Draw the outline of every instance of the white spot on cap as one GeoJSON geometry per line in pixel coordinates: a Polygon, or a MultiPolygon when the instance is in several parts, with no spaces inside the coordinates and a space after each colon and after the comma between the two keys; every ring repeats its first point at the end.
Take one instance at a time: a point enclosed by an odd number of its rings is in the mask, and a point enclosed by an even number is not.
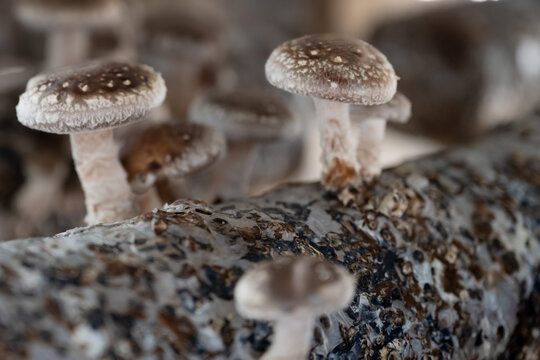
{"type": "Polygon", "coordinates": [[[131,81],[129,80],[124,80],[123,83],[125,86],[130,86],[131,85],[131,81]]]}
{"type": "Polygon", "coordinates": [[[50,104],[48,105],[53,105],[59,102],[58,101],[57,95],[51,94],[45,98],[45,103],[50,104]]]}
{"type": "Polygon", "coordinates": [[[310,49],[310,54],[313,56],[318,55],[319,51],[315,49],[311,50],[310,49]]]}
{"type": "Polygon", "coordinates": [[[334,62],[337,63],[342,63],[343,61],[342,57],[341,56],[337,56],[334,58],[334,62]]]}
{"type": "Polygon", "coordinates": [[[331,82],[331,88],[335,89],[338,88],[338,84],[335,82],[331,82]]]}
{"type": "Polygon", "coordinates": [[[84,91],[82,92],[87,92],[89,90],[89,86],[88,85],[84,83],[80,83],[79,86],[80,90],[84,91]]]}
{"type": "Polygon", "coordinates": [[[307,63],[307,61],[305,60],[299,60],[298,63],[300,66],[305,66],[307,63]]]}
{"type": "Polygon", "coordinates": [[[110,88],[113,88],[114,86],[114,81],[112,80],[110,80],[107,84],[106,86],[110,88]]]}
{"type": "Polygon", "coordinates": [[[67,81],[63,83],[62,86],[64,88],[70,87],[69,86],[69,81],[68,83],[67,81]]]}
{"type": "Polygon", "coordinates": [[[47,89],[47,85],[44,84],[39,87],[39,91],[45,91],[47,89]]]}

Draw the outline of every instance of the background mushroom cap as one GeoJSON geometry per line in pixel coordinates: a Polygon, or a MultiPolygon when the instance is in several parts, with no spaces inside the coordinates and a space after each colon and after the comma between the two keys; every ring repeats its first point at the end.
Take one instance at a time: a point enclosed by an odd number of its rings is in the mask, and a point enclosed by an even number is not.
{"type": "Polygon", "coordinates": [[[141,42],[142,48],[152,53],[156,53],[167,56],[180,56],[184,58],[203,59],[211,59],[217,57],[219,53],[220,35],[222,28],[221,19],[215,19],[207,14],[202,14],[192,11],[181,12],[177,11],[170,13],[163,13],[155,14],[146,18],[144,22],[144,31],[141,38],[141,42]]]}
{"type": "Polygon", "coordinates": [[[98,28],[106,26],[111,26],[118,22],[121,17],[122,6],[118,0],[17,0],[15,10],[18,18],[24,25],[32,28],[44,30],[64,28],[98,28]]]}
{"type": "Polygon", "coordinates": [[[258,90],[238,90],[231,92],[213,92],[197,99],[190,108],[190,120],[194,122],[214,126],[222,130],[228,139],[238,141],[273,141],[295,137],[300,129],[300,125],[286,104],[279,98],[267,92],[258,90]]]}
{"type": "Polygon", "coordinates": [[[215,129],[207,126],[187,123],[177,123],[175,124],[162,124],[147,128],[142,132],[130,139],[122,151],[124,155],[122,161],[134,191],[142,192],[152,186],[158,177],[178,177],[202,171],[218,161],[224,154],[226,150],[226,144],[222,133],[215,129]]]}
{"type": "Polygon", "coordinates": [[[412,111],[412,106],[410,100],[402,93],[398,92],[391,101],[381,105],[365,106],[351,106],[351,117],[372,118],[382,118],[388,121],[396,123],[406,123],[410,118],[412,111]]]}
{"type": "Polygon", "coordinates": [[[237,308],[241,315],[250,318],[271,320],[289,314],[301,312],[316,314],[321,314],[335,311],[348,305],[352,298],[355,288],[354,277],[344,268],[325,260],[309,257],[289,257],[274,261],[263,263],[246,273],[239,281],[235,289],[235,299],[237,308]]]}
{"type": "Polygon", "coordinates": [[[166,87],[161,75],[148,66],[108,61],[98,61],[72,67],[68,67],[39,75],[29,80],[26,90],[20,97],[17,107],[18,120],[27,127],[42,131],[61,134],[66,133],[82,132],[115,127],[139,120],[151,109],[160,105],[165,98],[166,87]]]}
{"type": "Polygon", "coordinates": [[[265,70],[268,81],[273,85],[289,92],[333,101],[365,105],[376,105],[390,101],[396,92],[397,86],[397,77],[392,66],[384,55],[370,44],[358,39],[331,34],[309,35],[283,43],[273,51],[266,63],[265,70]]]}

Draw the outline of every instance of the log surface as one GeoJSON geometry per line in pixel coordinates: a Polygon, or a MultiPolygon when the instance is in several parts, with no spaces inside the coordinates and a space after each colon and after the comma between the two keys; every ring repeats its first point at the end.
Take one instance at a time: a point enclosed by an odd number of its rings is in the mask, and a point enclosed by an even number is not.
{"type": "Polygon", "coordinates": [[[342,206],[317,184],[287,185],[258,198],[211,206],[195,201],[182,201],[125,222],[76,229],[48,238],[15,240],[0,244],[0,353],[3,359],[258,359],[272,340],[272,324],[242,319],[233,307],[233,287],[244,271],[262,260],[293,254],[320,256],[344,265],[357,276],[357,294],[350,308],[316,320],[312,352],[315,358],[344,359],[420,358],[426,355],[443,359],[475,359],[494,358],[505,351],[518,323],[525,321],[521,307],[531,298],[540,262],[540,121],[535,116],[497,132],[481,143],[411,162],[384,172],[377,184],[358,193],[356,208],[342,206]]]}

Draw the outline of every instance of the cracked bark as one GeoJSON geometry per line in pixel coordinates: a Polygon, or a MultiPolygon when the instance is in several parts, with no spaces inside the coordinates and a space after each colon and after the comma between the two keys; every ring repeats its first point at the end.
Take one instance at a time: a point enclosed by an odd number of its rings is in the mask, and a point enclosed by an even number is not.
{"type": "Polygon", "coordinates": [[[195,201],[178,201],[166,208],[123,222],[70,230],[55,237],[12,241],[0,244],[0,351],[3,359],[79,359],[88,358],[111,359],[247,359],[260,357],[273,338],[269,323],[243,319],[236,314],[232,301],[233,287],[243,272],[255,262],[290,254],[310,254],[341,263],[358,276],[357,294],[349,309],[317,319],[312,344],[312,355],[331,359],[362,358],[370,359],[409,358],[473,359],[502,357],[520,350],[506,344],[520,344],[528,340],[513,338],[530,332],[514,328],[528,319],[522,313],[529,305],[540,263],[540,120],[532,117],[497,132],[483,142],[415,161],[384,172],[376,184],[357,193],[357,208],[344,207],[317,184],[287,185],[258,198],[211,206],[195,201]]]}

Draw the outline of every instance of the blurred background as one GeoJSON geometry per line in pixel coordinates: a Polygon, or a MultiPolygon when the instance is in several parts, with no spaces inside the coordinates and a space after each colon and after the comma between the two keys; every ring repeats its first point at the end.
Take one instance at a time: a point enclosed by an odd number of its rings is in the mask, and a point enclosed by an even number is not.
{"type": "MultiPolygon", "coordinates": [[[[248,186],[240,196],[256,195],[286,181],[317,181],[319,174],[319,140],[311,100],[274,90],[265,80],[264,64],[271,51],[283,41],[311,33],[338,32],[369,41],[386,54],[400,78],[399,90],[411,100],[413,116],[408,123],[387,130],[382,162],[387,167],[457,144],[474,141],[494,127],[521,117],[534,110],[540,102],[540,0],[475,1],[453,0],[104,0],[1,0],[0,6],[0,239],[49,235],[84,224],[84,198],[72,164],[68,138],[30,130],[17,123],[15,106],[29,78],[47,69],[75,64],[88,59],[108,57],[149,64],[162,73],[168,85],[167,103],[147,121],[181,123],[189,120],[189,109],[194,100],[209,92],[256,88],[273,93],[287,105],[301,124],[301,132],[293,139],[258,144],[255,164],[246,173],[248,186]],[[72,54],[59,53],[66,41],[74,44],[72,54]],[[95,10],[110,11],[96,17],[95,10]]],[[[229,194],[216,191],[224,166],[219,164],[213,169],[183,179],[169,179],[158,192],[166,202],[179,197],[199,198],[209,202],[227,199],[229,194]]],[[[144,128],[118,129],[117,140],[121,146],[128,136],[137,136],[144,128]]],[[[225,157],[221,162],[233,161],[225,157]]]]}

